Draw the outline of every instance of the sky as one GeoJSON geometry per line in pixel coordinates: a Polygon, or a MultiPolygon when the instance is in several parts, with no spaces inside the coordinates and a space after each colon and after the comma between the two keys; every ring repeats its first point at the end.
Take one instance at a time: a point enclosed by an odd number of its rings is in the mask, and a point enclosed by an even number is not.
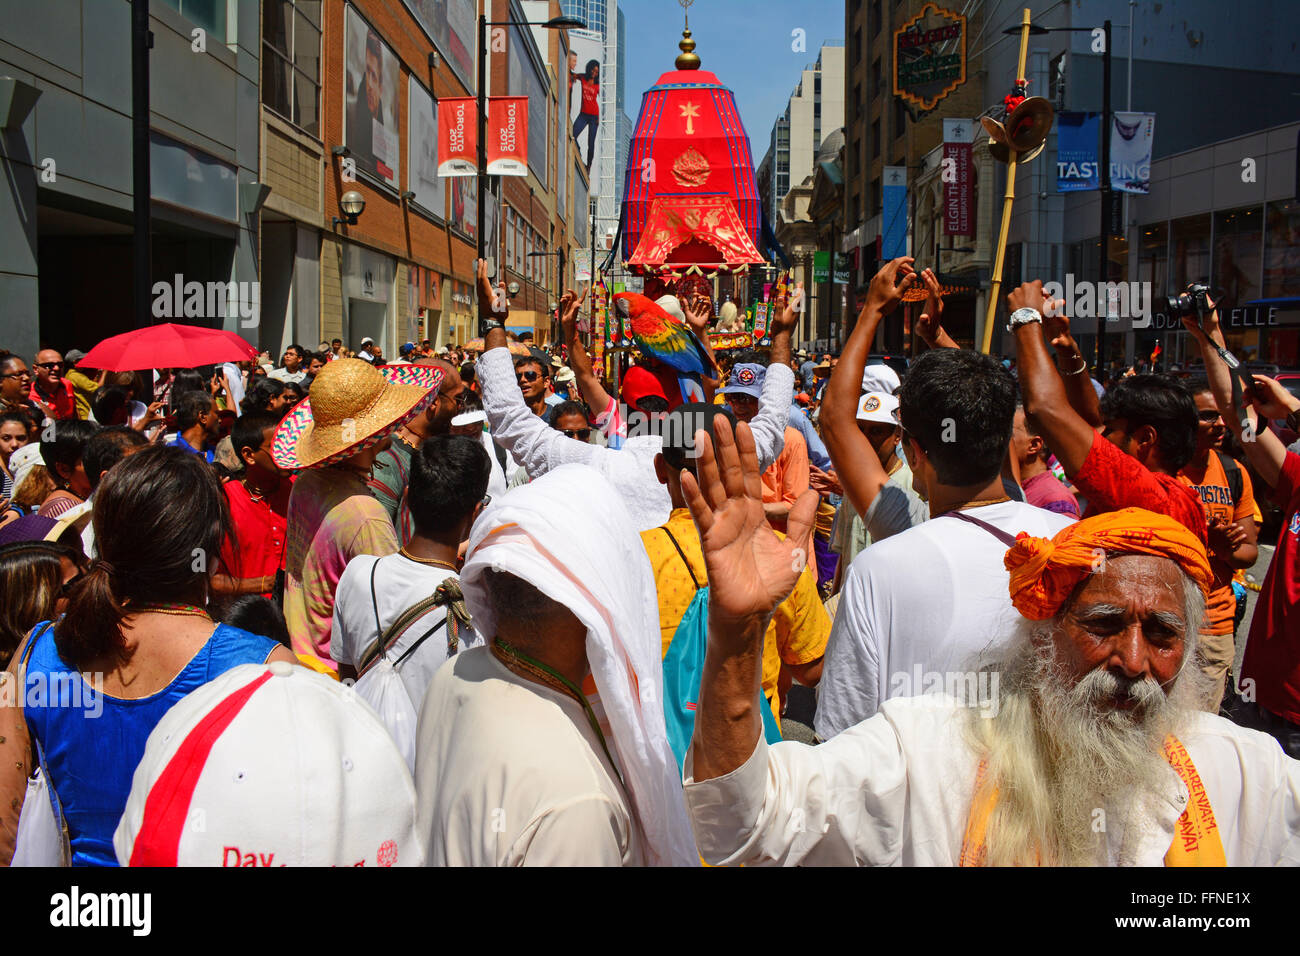
{"type": "MultiPolygon", "coordinates": [[[[767,149],[772,125],[783,112],[805,66],[815,63],[819,47],[826,41],[843,46],[845,12],[842,0],[697,0],[689,9],[690,25],[702,69],[714,72],[723,84],[733,90],[740,115],[750,139],[753,162],[757,165],[767,149]],[[796,30],[803,30],[803,52],[795,52],[796,30]]],[[[635,123],[643,94],[664,72],[673,70],[683,25],[683,11],[677,0],[619,0],[626,22],[626,53],[625,110],[635,123]]]]}

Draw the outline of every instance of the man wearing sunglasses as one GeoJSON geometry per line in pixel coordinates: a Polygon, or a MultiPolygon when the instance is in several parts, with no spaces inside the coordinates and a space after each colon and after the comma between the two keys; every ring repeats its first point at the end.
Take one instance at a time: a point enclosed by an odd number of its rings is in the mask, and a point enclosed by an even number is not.
{"type": "Polygon", "coordinates": [[[37,353],[35,360],[35,377],[28,397],[35,403],[50,408],[49,417],[60,420],[78,418],[75,390],[71,382],[64,377],[65,366],[62,355],[54,349],[44,349],[37,353]]]}
{"type": "Polygon", "coordinates": [[[549,424],[554,424],[553,406],[546,401],[550,383],[550,374],[545,362],[534,356],[523,356],[515,360],[515,375],[525,402],[532,413],[544,419],[549,424]]]}
{"type": "Polygon", "coordinates": [[[32,376],[25,361],[18,355],[0,350],[0,412],[22,411],[28,414],[39,424],[45,416],[30,398],[32,376]]]}

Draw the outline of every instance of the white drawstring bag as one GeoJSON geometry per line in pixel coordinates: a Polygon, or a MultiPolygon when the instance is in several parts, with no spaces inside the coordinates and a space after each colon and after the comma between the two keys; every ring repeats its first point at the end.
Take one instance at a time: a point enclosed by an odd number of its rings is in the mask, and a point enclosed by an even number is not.
{"type": "Polygon", "coordinates": [[[395,666],[386,659],[381,658],[359,677],[353,688],[362,699],[372,707],[388,730],[412,773],[415,767],[416,735],[418,715],[395,666]]]}
{"type": "Polygon", "coordinates": [[[10,867],[55,867],[68,865],[68,847],[63,826],[55,813],[54,796],[41,767],[37,768],[34,774],[28,778],[25,798],[20,813],[14,852],[10,867]]]}
{"type": "MultiPolygon", "coordinates": [[[[32,735],[31,744],[39,765],[28,779],[24,800],[20,813],[13,856],[10,862],[10,867],[57,867],[70,865],[70,850],[67,831],[58,797],[49,783],[40,742],[32,735]]],[[[45,632],[28,639],[24,649],[17,675],[20,688],[26,686],[26,669],[28,658],[37,641],[45,632]]]]}

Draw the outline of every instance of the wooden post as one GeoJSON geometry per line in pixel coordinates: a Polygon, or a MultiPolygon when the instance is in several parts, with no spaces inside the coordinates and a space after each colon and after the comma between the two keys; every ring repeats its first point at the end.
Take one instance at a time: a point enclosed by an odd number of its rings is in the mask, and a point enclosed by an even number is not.
{"type": "MultiPolygon", "coordinates": [[[[1000,229],[982,339],[981,351],[985,354],[990,353],[994,317],[996,313],[1000,290],[1015,187],[1015,179],[1019,154],[1009,145],[1009,160],[1007,166],[1007,181],[1000,229]]],[[[1016,79],[1025,78],[1028,42],[1030,31],[1030,8],[1024,8],[1022,12],[1021,34],[1016,79]]]]}

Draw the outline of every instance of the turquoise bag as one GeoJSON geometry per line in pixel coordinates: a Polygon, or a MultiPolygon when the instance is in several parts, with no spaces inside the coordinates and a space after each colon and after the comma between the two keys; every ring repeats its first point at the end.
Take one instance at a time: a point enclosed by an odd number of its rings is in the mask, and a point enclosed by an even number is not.
{"type": "MultiPolygon", "coordinates": [[[[675,632],[663,661],[665,722],[669,741],[680,769],[692,740],[708,636],[708,585],[701,587],[688,560],[673,535],[663,527],[681,557],[696,588],[695,594],[675,632]]],[[[779,742],[782,738],[770,705],[759,689],[759,704],[765,739],[769,744],[779,742]]]]}

